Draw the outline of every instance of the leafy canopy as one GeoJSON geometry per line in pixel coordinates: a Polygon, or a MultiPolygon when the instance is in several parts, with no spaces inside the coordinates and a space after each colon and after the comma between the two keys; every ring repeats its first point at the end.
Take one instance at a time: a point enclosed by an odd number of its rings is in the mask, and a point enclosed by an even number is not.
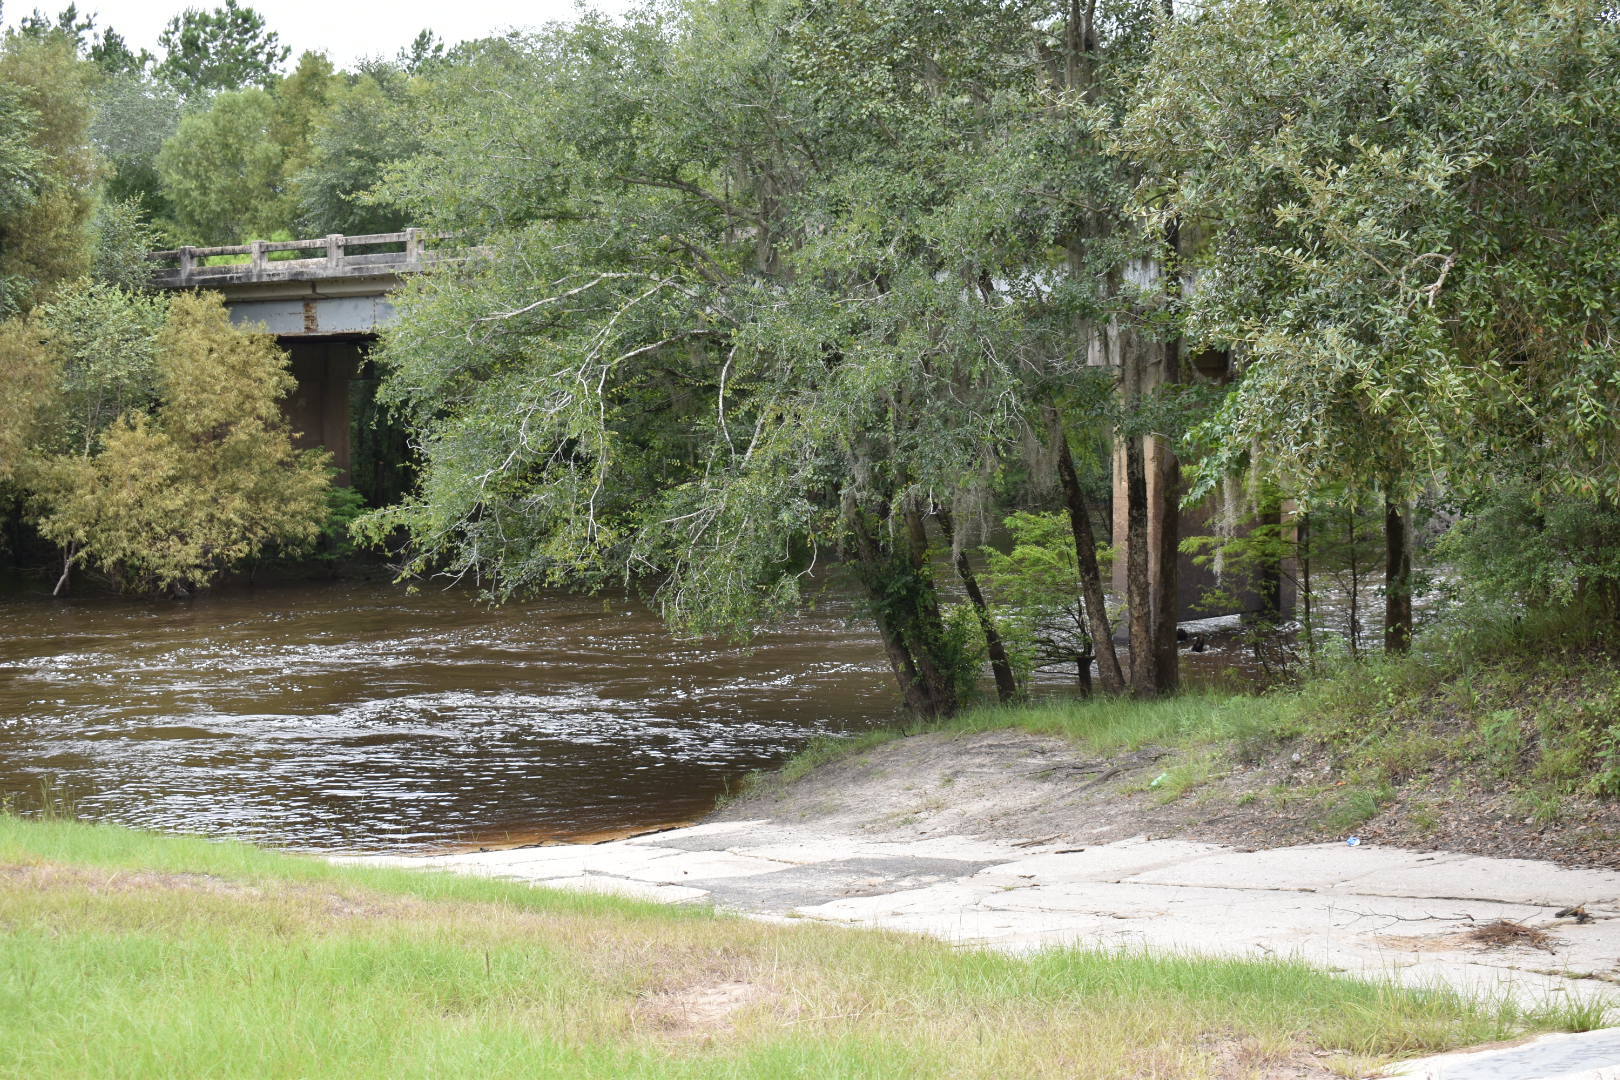
{"type": "Polygon", "coordinates": [[[1198,230],[1197,286],[1188,298],[1188,332],[1204,343],[1237,349],[1244,371],[1216,421],[1205,432],[1204,483],[1248,462],[1303,494],[1348,482],[1401,488],[1442,474],[1450,485],[1491,485],[1498,476],[1526,476],[1535,491],[1620,496],[1620,389],[1615,382],[1614,320],[1620,308],[1620,211],[1606,180],[1620,164],[1620,25],[1596,2],[1433,4],[1402,0],[1232,0],[1166,29],[1120,139],[1121,149],[1147,163],[1152,178],[1143,191],[1198,230]]]}

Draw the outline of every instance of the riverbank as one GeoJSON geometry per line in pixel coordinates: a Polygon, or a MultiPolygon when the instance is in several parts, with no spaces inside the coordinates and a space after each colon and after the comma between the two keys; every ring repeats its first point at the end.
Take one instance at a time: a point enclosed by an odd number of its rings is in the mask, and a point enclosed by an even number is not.
{"type": "Polygon", "coordinates": [[[922,937],[743,919],[700,906],[659,906],[593,893],[540,889],[474,877],[346,866],[225,843],[133,832],[110,826],[0,819],[0,1076],[360,1076],[773,1077],[1324,1077],[1361,1075],[1377,1061],[1591,1023],[1589,1012],[1469,1001],[1451,992],[1416,992],[1329,975],[1283,956],[1243,961],[1061,948],[1025,958],[951,947],[922,937]]]}
{"type": "Polygon", "coordinates": [[[764,818],[835,831],[879,830],[900,837],[953,833],[1007,841],[1045,836],[1062,843],[1101,843],[1141,835],[1252,848],[1358,840],[1411,848],[1620,870],[1620,652],[1585,628],[1513,625],[1439,639],[1411,657],[1329,665],[1314,678],[1264,693],[1193,693],[1162,700],[1067,701],[974,710],[944,722],[820,742],[773,773],[755,774],[718,818],[764,818]]]}

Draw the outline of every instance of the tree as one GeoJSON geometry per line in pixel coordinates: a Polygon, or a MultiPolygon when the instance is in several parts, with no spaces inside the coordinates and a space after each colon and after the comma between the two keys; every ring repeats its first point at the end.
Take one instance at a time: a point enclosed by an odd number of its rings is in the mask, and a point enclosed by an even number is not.
{"type": "Polygon", "coordinates": [[[96,286],[41,314],[63,375],[64,420],[53,432],[57,441],[70,436],[78,445],[30,457],[25,474],[32,519],[41,536],[63,547],[66,557],[62,585],[73,565],[91,565],[125,588],[146,591],[184,590],[206,585],[219,573],[277,545],[293,548],[314,543],[325,515],[328,468],[325,453],[294,450],[279,403],[292,386],[285,356],[270,336],[235,330],[218,295],[182,295],[167,304],[96,286]],[[106,314],[123,315],[109,326],[106,314]]]}
{"type": "Polygon", "coordinates": [[[1399,650],[1411,636],[1407,501],[1433,477],[1457,489],[1493,486],[1501,476],[1529,476],[1536,490],[1609,501],[1620,491],[1613,335],[1620,253],[1611,241],[1620,213],[1599,177],[1619,163],[1620,30],[1597,3],[1528,4],[1510,0],[1460,7],[1393,0],[1346,0],[1329,4],[1235,0],[1171,30],[1159,45],[1120,145],[1149,168],[1166,210],[1197,224],[1204,239],[1191,254],[1200,285],[1187,299],[1189,333],[1203,342],[1235,349],[1244,372],[1206,435],[1203,480],[1250,465],[1301,497],[1347,485],[1383,500],[1388,525],[1386,641],[1399,650]]]}
{"type": "MultiPolygon", "coordinates": [[[[684,630],[742,630],[795,605],[802,573],[832,552],[857,580],[909,706],[925,714],[956,708],[964,653],[943,617],[930,549],[948,535],[954,558],[992,521],[1009,470],[1023,471],[1030,448],[1064,446],[1065,412],[1083,397],[1088,417],[1114,414],[1078,389],[1096,352],[1113,361],[1127,330],[1148,341],[1161,301],[1126,287],[1126,266],[1163,245],[1127,219],[1132,179],[1103,139],[1155,15],[1151,4],[1113,3],[1058,20],[1044,6],[960,0],[935,8],[888,0],[748,5],[727,0],[643,13],[619,29],[594,21],[532,38],[483,43],[426,82],[422,155],[392,169],[372,197],[414,210],[416,220],[484,241],[492,255],[424,283],[403,298],[404,320],[382,349],[393,402],[418,428],[426,463],[417,495],[371,527],[405,526],[416,542],[417,567],[480,575],[500,593],[549,584],[597,585],[615,578],[654,581],[665,617],[684,630]]],[[[1110,689],[1120,686],[1088,510],[1071,462],[1059,472],[1084,535],[1077,561],[1110,689]]],[[[993,656],[993,622],[979,619],[993,656]]]]}
{"type": "Polygon", "coordinates": [[[428,92],[423,78],[415,78],[388,64],[370,64],[356,76],[352,84],[335,92],[329,108],[315,121],[309,133],[306,166],[293,177],[301,228],[311,236],[332,233],[363,234],[398,231],[411,223],[404,209],[376,196],[387,170],[423,150],[421,100],[428,92]]]}
{"type": "Polygon", "coordinates": [[[123,37],[115,30],[108,28],[90,45],[86,57],[109,77],[142,77],[156,60],[149,51],[143,48],[138,52],[131,50],[123,37]]]}
{"type": "Polygon", "coordinates": [[[92,223],[94,235],[91,275],[94,280],[129,291],[135,291],[148,286],[152,274],[152,264],[148,255],[162,244],[161,233],[146,220],[142,206],[133,200],[119,201],[104,198],[98,206],[92,223]]]}
{"type": "Polygon", "coordinates": [[[64,38],[71,42],[76,52],[109,76],[140,75],[153,61],[151,54],[143,49],[138,53],[131,50],[123,37],[110,27],[99,33],[95,33],[96,19],[93,14],[80,15],[76,3],[71,3],[53,19],[37,8],[18,23],[17,34],[41,40],[55,36],[64,38]]]}
{"type": "Polygon", "coordinates": [[[90,116],[89,88],[95,72],[91,65],[77,58],[71,41],[57,33],[38,38],[13,33],[0,48],[0,113],[10,121],[0,143],[0,199],[6,212],[0,219],[0,316],[29,308],[62,282],[77,277],[87,269],[90,253],[89,222],[97,171],[86,137],[90,116]]]}
{"type": "Polygon", "coordinates": [[[85,49],[93,38],[95,20],[93,15],[80,16],[75,3],[71,3],[53,19],[38,7],[18,22],[17,33],[40,41],[56,36],[61,36],[71,41],[76,51],[85,49]]]}
{"type": "Polygon", "coordinates": [[[35,115],[27,107],[17,87],[0,84],[0,222],[24,213],[34,200],[36,177],[43,162],[43,154],[34,144],[35,115]]]}
{"type": "Polygon", "coordinates": [[[418,33],[409,46],[400,50],[397,59],[398,68],[409,75],[417,75],[425,72],[445,60],[445,43],[430,29],[424,29],[418,33]]]}
{"type": "Polygon", "coordinates": [[[333,66],[325,54],[307,51],[301,55],[294,71],[276,84],[274,94],[276,110],[269,132],[270,137],[282,150],[283,171],[290,177],[305,166],[311,154],[310,140],[312,132],[343,88],[343,80],[335,75],[333,66]]]}
{"type": "Polygon", "coordinates": [[[160,376],[157,341],[170,307],[165,298],[128,292],[115,285],[80,281],[38,309],[37,327],[55,362],[55,399],[47,430],[35,439],[34,448],[43,453],[88,456],[95,452],[105,431],[119,418],[130,412],[146,410],[157,401],[160,376]]]}
{"type": "Polygon", "coordinates": [[[251,7],[239,6],[236,0],[227,0],[211,12],[191,7],[170,20],[158,41],[165,54],[154,73],[187,100],[219,91],[235,91],[250,87],[269,88],[291,50],[280,43],[277,33],[268,30],[262,16],[251,7]]]}
{"type": "Polygon", "coordinates": [[[0,321],[0,492],[12,487],[19,467],[39,436],[42,417],[56,389],[56,369],[45,343],[45,332],[32,315],[0,321]]]}
{"type": "Polygon", "coordinates": [[[499,593],[556,582],[586,586],[655,572],[664,615],[681,629],[741,631],[796,604],[802,575],[824,550],[838,553],[860,587],[908,706],[925,715],[951,712],[960,700],[962,645],[946,628],[929,551],[944,509],[968,535],[975,500],[1026,433],[1018,314],[961,244],[980,224],[951,200],[969,185],[998,89],[1029,81],[1011,58],[1030,49],[1032,14],[966,3],[943,14],[900,8],[888,22],[823,4],[799,22],[774,7],[698,5],[668,22],[646,16],[618,30],[596,22],[530,41],[495,44],[436,86],[445,110],[425,133],[430,150],[387,183],[383,193],[441,226],[465,230],[495,245],[496,256],[418,286],[382,352],[395,402],[418,427],[426,462],[418,495],[373,523],[410,529],[422,565],[489,575],[499,593]],[[964,17],[984,32],[963,37],[964,17]]]}
{"type": "Polygon", "coordinates": [[[276,103],[271,94],[258,89],[220,93],[205,110],[187,115],[161,149],[155,163],[178,233],[192,243],[225,244],[241,241],[248,233],[271,233],[289,217],[282,191],[283,148],[270,137],[276,118],[276,103]]]}
{"type": "Polygon", "coordinates": [[[1096,643],[1082,599],[1073,587],[1079,573],[1073,532],[1064,513],[1017,512],[1010,514],[1005,523],[1012,541],[1008,551],[985,547],[986,581],[1001,599],[996,615],[1022,668],[1029,670],[1072,666],[1080,693],[1088,697],[1092,692],[1091,670],[1096,658],[1096,643]]]}
{"type": "Polygon", "coordinates": [[[117,201],[136,200],[151,219],[161,220],[173,213],[157,173],[156,161],[163,144],[177,131],[181,116],[180,97],[164,83],[138,73],[110,75],[94,90],[95,113],[89,131],[90,142],[110,167],[103,190],[104,197],[117,201]]]}

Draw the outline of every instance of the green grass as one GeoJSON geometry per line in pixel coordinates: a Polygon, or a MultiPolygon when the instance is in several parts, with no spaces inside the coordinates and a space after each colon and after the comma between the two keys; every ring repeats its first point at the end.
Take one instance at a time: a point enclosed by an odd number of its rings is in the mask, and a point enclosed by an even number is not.
{"type": "Polygon", "coordinates": [[[1286,960],[1247,962],[1069,949],[1021,959],[893,934],[759,923],[692,908],[671,908],[447,875],[348,867],[226,843],[144,834],[109,826],[0,816],[0,1075],[22,1077],[802,1077],[1185,1077],[1265,1075],[1295,1054],[1328,1049],[1347,1075],[1376,1060],[1595,1022],[1579,1010],[1530,1015],[1506,1005],[1341,979],[1286,960]]]}

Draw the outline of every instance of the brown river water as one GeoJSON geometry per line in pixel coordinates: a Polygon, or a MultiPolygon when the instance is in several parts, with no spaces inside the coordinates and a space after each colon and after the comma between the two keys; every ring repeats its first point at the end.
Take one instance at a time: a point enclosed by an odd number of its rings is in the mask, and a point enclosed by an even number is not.
{"type": "Polygon", "coordinates": [[[239,838],[283,847],[336,850],[412,850],[578,836],[657,826],[698,817],[751,769],[772,767],[816,737],[877,727],[894,719],[897,696],[875,635],[836,602],[756,639],[750,647],[672,639],[646,607],[630,598],[554,596],[492,609],[465,591],[407,593],[396,586],[347,584],[219,591],[188,602],[0,598],[0,798],[20,807],[37,805],[46,789],[87,817],[151,828],[239,838]]]}

